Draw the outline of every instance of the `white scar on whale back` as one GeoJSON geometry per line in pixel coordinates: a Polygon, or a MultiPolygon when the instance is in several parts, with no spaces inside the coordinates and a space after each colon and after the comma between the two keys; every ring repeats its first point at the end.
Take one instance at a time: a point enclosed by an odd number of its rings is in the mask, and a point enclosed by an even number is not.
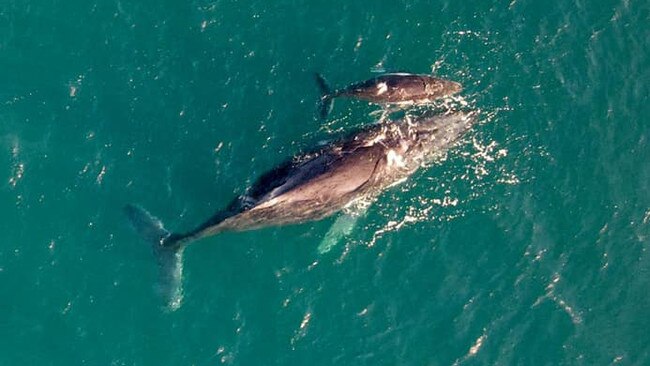
{"type": "Polygon", "coordinates": [[[403,157],[397,153],[392,149],[390,149],[387,154],[386,159],[387,157],[387,166],[390,167],[392,166],[403,167],[405,166],[405,163],[403,157]]]}
{"type": "Polygon", "coordinates": [[[380,95],[384,93],[388,90],[387,84],[384,82],[377,84],[377,95],[380,95]]]}

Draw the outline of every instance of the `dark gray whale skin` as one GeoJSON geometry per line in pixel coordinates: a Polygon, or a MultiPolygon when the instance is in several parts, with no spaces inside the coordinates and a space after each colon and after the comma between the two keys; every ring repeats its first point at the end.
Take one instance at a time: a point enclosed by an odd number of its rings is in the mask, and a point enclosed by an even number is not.
{"type": "Polygon", "coordinates": [[[399,106],[430,103],[437,99],[453,95],[462,90],[462,85],[456,82],[435,77],[430,75],[405,73],[388,73],[357,83],[352,84],[342,89],[332,89],[321,75],[316,74],[316,80],[321,92],[321,98],[319,102],[319,111],[321,118],[325,118],[331,109],[334,98],[343,97],[358,99],[378,104],[397,105],[399,106]]]}
{"type": "Polygon", "coordinates": [[[473,117],[463,111],[449,114],[418,118],[410,124],[406,122],[388,123],[374,125],[334,143],[316,152],[297,157],[260,177],[245,196],[235,199],[226,210],[218,213],[197,228],[185,234],[173,234],[163,239],[162,244],[167,247],[176,246],[224,231],[238,231],[256,229],[261,227],[294,224],[324,218],[340,210],[355,199],[375,196],[387,187],[408,177],[423,164],[441,154],[472,125],[473,117]]]}
{"type": "Polygon", "coordinates": [[[268,226],[294,224],[323,218],[333,214],[358,199],[372,199],[388,187],[404,180],[424,164],[435,160],[442,155],[473,125],[474,117],[466,112],[454,112],[442,115],[424,116],[409,121],[387,122],[372,125],[315,151],[300,155],[261,176],[244,196],[235,198],[228,206],[194,229],[186,233],[171,233],[165,229],[161,221],[139,206],[127,205],[124,210],[132,226],[152,247],[159,269],[159,278],[156,288],[165,301],[167,309],[174,311],[181,306],[183,297],[182,284],[182,256],[185,246],[193,241],[225,231],[237,231],[250,230],[268,226]]]}

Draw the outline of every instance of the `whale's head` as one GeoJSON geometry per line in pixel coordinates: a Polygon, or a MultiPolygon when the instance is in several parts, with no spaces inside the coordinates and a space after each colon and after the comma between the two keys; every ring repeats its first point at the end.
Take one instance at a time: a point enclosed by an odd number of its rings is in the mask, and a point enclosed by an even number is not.
{"type": "Polygon", "coordinates": [[[442,158],[448,149],[454,146],[457,141],[471,128],[475,121],[475,112],[449,111],[438,115],[427,114],[415,117],[410,117],[395,121],[381,122],[367,128],[363,132],[355,134],[348,142],[349,146],[369,148],[371,150],[361,149],[357,151],[363,151],[380,152],[375,155],[367,155],[374,167],[380,168],[375,172],[381,172],[382,182],[396,182],[404,179],[421,167],[442,158]]]}
{"type": "Polygon", "coordinates": [[[470,129],[475,121],[475,113],[457,111],[443,114],[428,116],[423,116],[402,121],[399,125],[400,126],[399,137],[395,139],[395,146],[399,146],[397,152],[401,156],[401,160],[408,169],[413,170],[417,169],[421,165],[433,161],[440,157],[457,141],[470,129]]]}
{"type": "Polygon", "coordinates": [[[426,93],[430,99],[435,99],[453,95],[458,93],[462,91],[462,85],[457,82],[449,80],[437,78],[432,76],[428,76],[424,78],[424,85],[426,93]]]}

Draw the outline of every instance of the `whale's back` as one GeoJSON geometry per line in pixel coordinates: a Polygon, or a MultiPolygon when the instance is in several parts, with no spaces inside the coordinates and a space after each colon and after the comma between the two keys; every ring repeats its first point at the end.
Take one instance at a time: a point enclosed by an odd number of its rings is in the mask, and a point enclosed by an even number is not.
{"type": "Polygon", "coordinates": [[[226,219],[219,225],[221,230],[245,230],[268,226],[289,224],[318,219],[329,215],[341,209],[357,195],[363,195],[365,188],[373,179],[377,165],[381,162],[385,155],[383,147],[378,144],[370,146],[360,146],[350,151],[328,152],[282,172],[276,172],[274,181],[281,184],[269,188],[253,207],[226,219]]]}

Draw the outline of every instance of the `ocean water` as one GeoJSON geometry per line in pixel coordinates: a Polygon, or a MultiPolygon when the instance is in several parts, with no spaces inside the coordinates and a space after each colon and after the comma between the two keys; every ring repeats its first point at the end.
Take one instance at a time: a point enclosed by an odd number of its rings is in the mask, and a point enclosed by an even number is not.
{"type": "Polygon", "coordinates": [[[0,365],[650,365],[650,47],[650,3],[646,1],[373,1],[106,1],[3,0],[0,11],[0,365]],[[322,255],[317,248],[337,218],[291,226],[217,235],[193,244],[185,250],[183,306],[174,312],[165,309],[154,289],[158,271],[149,246],[134,234],[121,212],[125,203],[140,203],[174,230],[189,230],[240,194],[263,172],[291,156],[337,134],[376,120],[368,103],[338,100],[327,122],[313,118],[318,92],[312,74],[317,71],[338,87],[390,70],[434,74],[463,83],[462,100],[480,113],[480,121],[448,155],[382,195],[338,244],[322,255]]]}

